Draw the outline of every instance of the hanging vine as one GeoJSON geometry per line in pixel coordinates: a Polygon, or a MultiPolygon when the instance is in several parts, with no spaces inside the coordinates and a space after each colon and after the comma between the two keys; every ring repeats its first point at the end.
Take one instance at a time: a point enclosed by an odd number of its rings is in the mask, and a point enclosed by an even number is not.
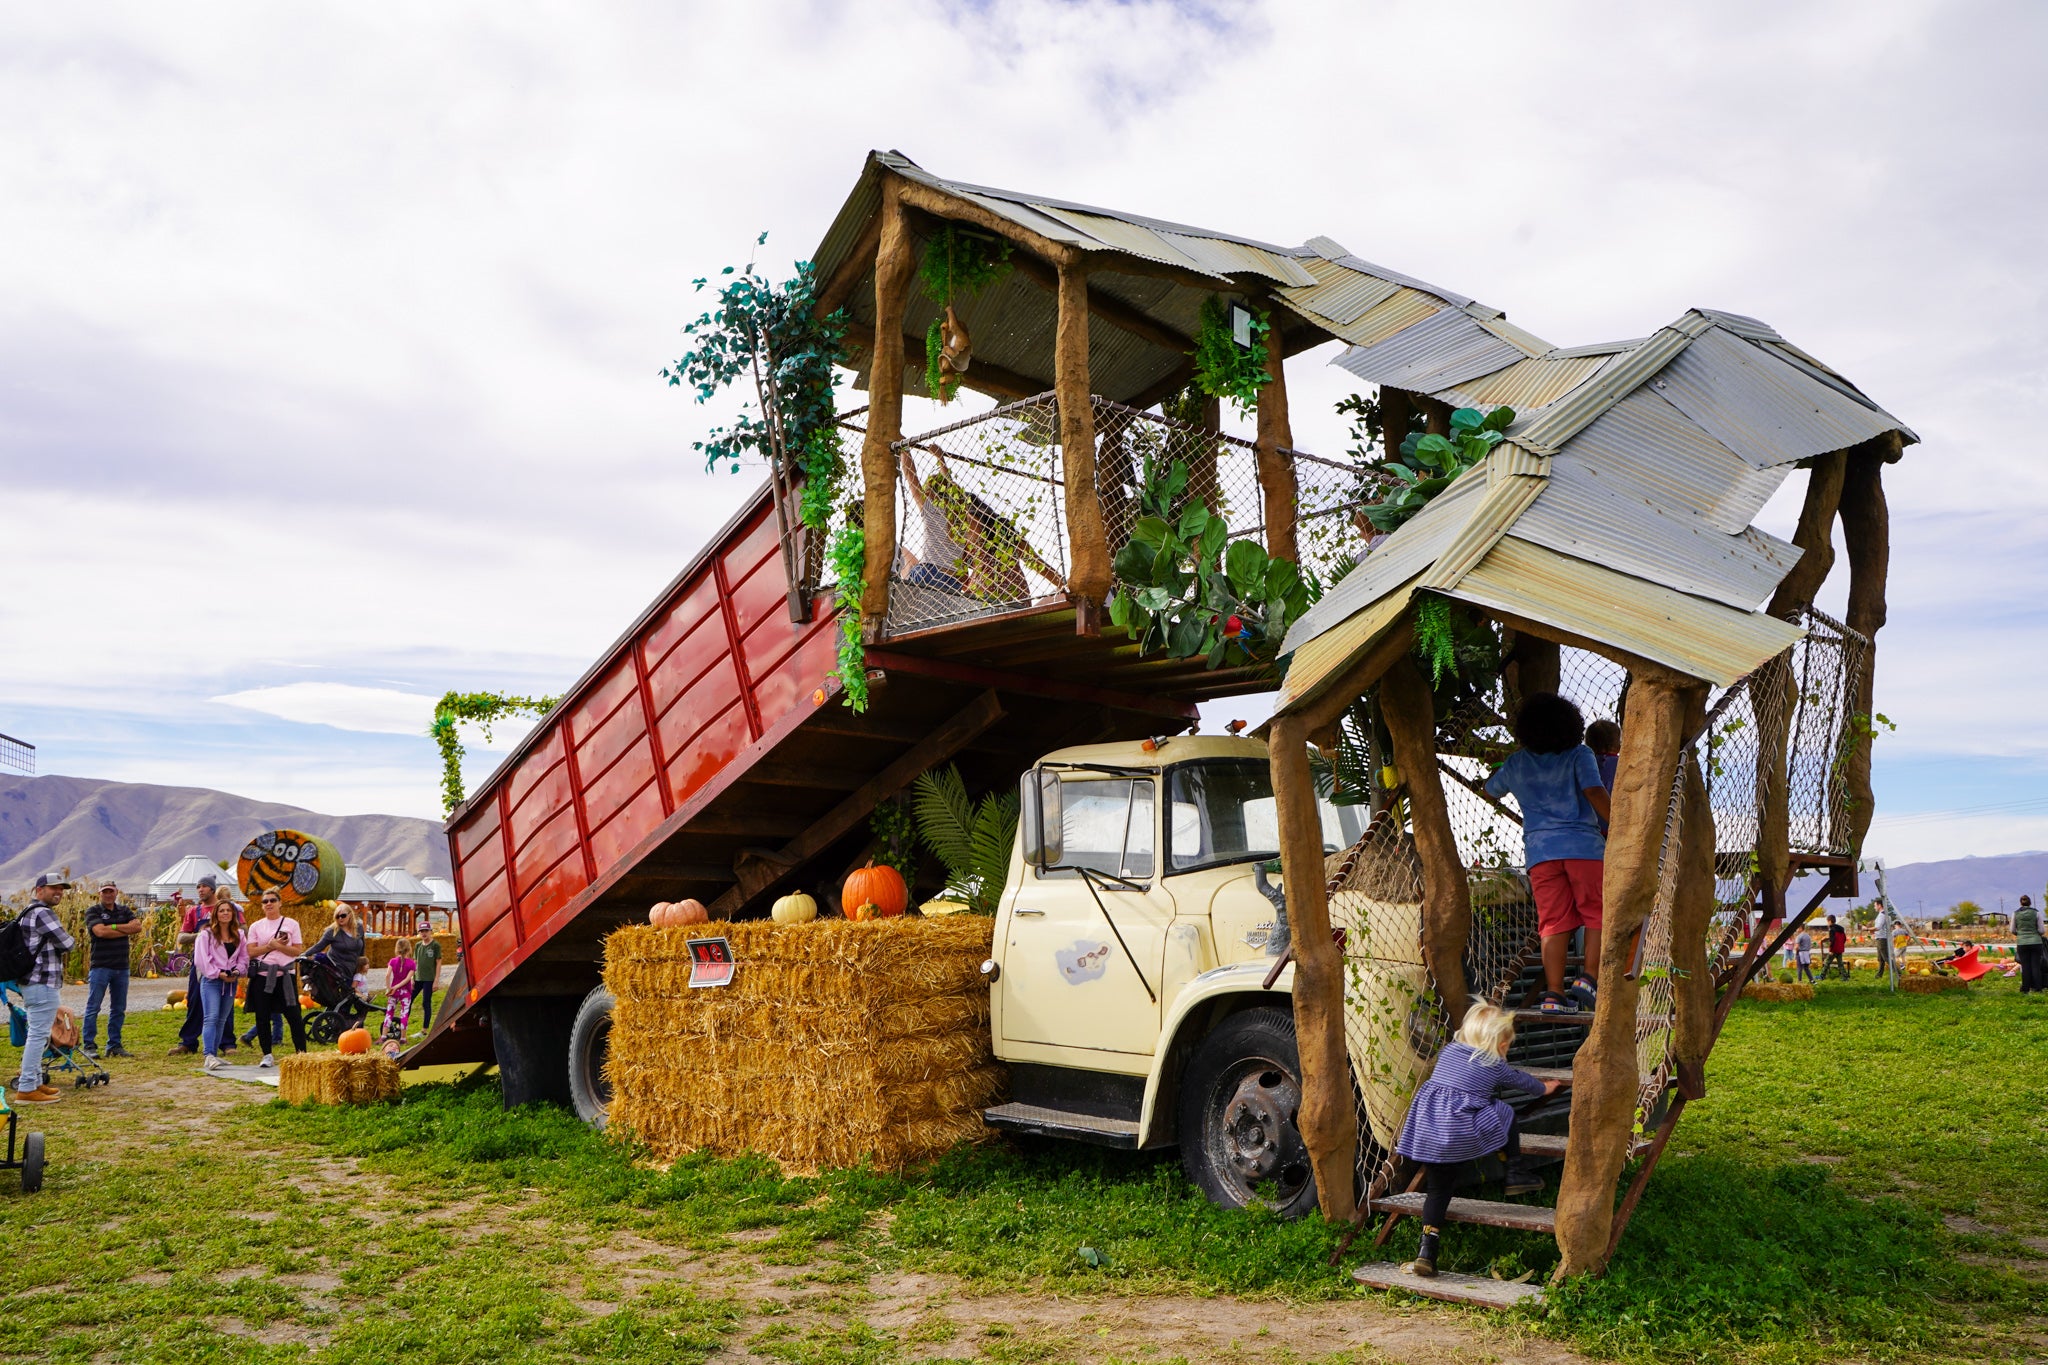
{"type": "Polygon", "coordinates": [[[509,715],[530,714],[538,718],[546,715],[560,702],[560,697],[524,697],[483,692],[463,693],[450,691],[437,702],[433,718],[427,733],[437,742],[443,761],[443,788],[444,810],[451,812],[461,803],[465,795],[461,766],[465,751],[458,732],[459,723],[466,722],[478,725],[486,740],[490,740],[492,723],[509,715]]]}
{"type": "Polygon", "coordinates": [[[957,394],[960,373],[967,369],[972,355],[971,341],[952,308],[960,295],[976,296],[1010,272],[1010,244],[963,230],[951,223],[943,225],[926,245],[919,264],[918,277],[925,296],[943,311],[929,326],[926,336],[926,387],[928,396],[944,404],[957,394]]]}
{"type": "Polygon", "coordinates": [[[1270,334],[1270,314],[1262,311],[1250,312],[1249,345],[1239,345],[1232,323],[1232,309],[1220,297],[1211,295],[1201,306],[1194,358],[1197,383],[1205,394],[1229,400],[1240,413],[1248,415],[1255,409],[1259,392],[1268,381],[1268,353],[1265,338],[1270,334]]]}
{"type": "Polygon", "coordinates": [[[861,632],[861,603],[865,587],[865,530],[850,512],[835,533],[827,553],[835,578],[837,600],[840,609],[837,671],[847,706],[857,713],[867,710],[868,690],[864,648],[861,632]]]}

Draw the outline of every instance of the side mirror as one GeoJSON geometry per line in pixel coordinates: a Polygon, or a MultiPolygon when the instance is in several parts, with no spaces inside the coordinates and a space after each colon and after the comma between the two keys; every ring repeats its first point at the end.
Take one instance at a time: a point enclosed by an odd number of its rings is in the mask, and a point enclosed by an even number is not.
{"type": "Polygon", "coordinates": [[[1041,871],[1061,862],[1063,851],[1061,787],[1057,773],[1043,768],[1033,768],[1025,773],[1021,780],[1020,802],[1023,832],[1023,854],[1027,863],[1041,871]]]}

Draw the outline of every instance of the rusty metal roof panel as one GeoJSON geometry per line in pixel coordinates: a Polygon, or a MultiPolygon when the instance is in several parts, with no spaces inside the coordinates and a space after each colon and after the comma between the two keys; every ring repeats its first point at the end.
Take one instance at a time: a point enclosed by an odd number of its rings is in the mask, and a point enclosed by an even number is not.
{"type": "Polygon", "coordinates": [[[1618,402],[1578,434],[1556,458],[1586,471],[1589,477],[1699,517],[1723,533],[1735,534],[1747,526],[1789,475],[1789,465],[1758,469],[1715,440],[1654,392],[1640,391],[1618,402]]]}
{"type": "Polygon", "coordinates": [[[1526,358],[1519,349],[1501,340],[1477,321],[1457,309],[1447,309],[1371,347],[1350,347],[1333,362],[1366,381],[1402,389],[1429,392],[1497,371],[1526,358]]]}
{"type": "Polygon", "coordinates": [[[1784,357],[1715,326],[1702,333],[1650,381],[1650,387],[1727,447],[1761,468],[1843,449],[1902,425],[1888,414],[1813,377],[1784,357]]]}

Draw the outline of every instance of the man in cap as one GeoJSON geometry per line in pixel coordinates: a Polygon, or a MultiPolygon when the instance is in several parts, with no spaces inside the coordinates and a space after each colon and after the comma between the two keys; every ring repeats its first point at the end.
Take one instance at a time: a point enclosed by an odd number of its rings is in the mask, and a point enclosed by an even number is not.
{"type": "Polygon", "coordinates": [[[198,898],[197,902],[183,902],[178,943],[181,950],[194,958],[188,966],[187,1005],[186,1015],[180,1029],[178,1042],[170,1049],[170,1055],[198,1053],[204,1025],[202,997],[196,963],[195,942],[199,930],[209,922],[218,884],[217,878],[209,874],[197,882],[198,898]]]}
{"type": "Polygon", "coordinates": [[[8,1096],[10,1104],[36,1104],[57,1102],[60,1094],[43,1080],[42,1057],[59,1004],[64,958],[76,945],[52,909],[71,885],[62,873],[45,873],[37,879],[33,892],[34,900],[20,916],[25,948],[32,958],[32,966],[18,984],[28,1016],[20,1075],[8,1096]]]}
{"type": "Polygon", "coordinates": [[[109,998],[107,1057],[131,1057],[122,1042],[130,975],[131,943],[145,928],[131,906],[119,902],[118,884],[109,878],[100,886],[99,903],[88,911],[85,919],[90,951],[83,1045],[88,1055],[97,1055],[97,1022],[103,998],[109,998]]]}

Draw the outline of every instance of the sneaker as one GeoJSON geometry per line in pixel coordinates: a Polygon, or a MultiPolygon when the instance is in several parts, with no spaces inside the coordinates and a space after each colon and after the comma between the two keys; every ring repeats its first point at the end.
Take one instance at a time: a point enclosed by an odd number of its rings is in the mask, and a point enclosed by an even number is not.
{"type": "Polygon", "coordinates": [[[83,1045],[83,1051],[86,1056],[92,1058],[98,1058],[100,1054],[97,1044],[93,1041],[88,1040],[83,1045]]]}
{"type": "Polygon", "coordinates": [[[115,1044],[109,1047],[104,1055],[108,1058],[121,1058],[126,1059],[131,1058],[135,1055],[121,1045],[115,1044]]]}
{"type": "Polygon", "coordinates": [[[57,1102],[61,1096],[45,1087],[35,1091],[24,1092],[10,1088],[7,1098],[11,1105],[26,1105],[45,1104],[57,1102]]]}
{"type": "Polygon", "coordinates": [[[224,1064],[218,1055],[207,1056],[203,1064],[203,1069],[210,1071],[214,1071],[220,1069],[224,1064]]]}
{"type": "Polygon", "coordinates": [[[271,1054],[265,1054],[257,1064],[259,1068],[275,1068],[277,1064],[274,1058],[271,1054]]]}
{"type": "Polygon", "coordinates": [[[174,1057],[179,1056],[196,1054],[198,1050],[196,1046],[189,1046],[182,1044],[176,1044],[169,1048],[166,1055],[174,1057]]]}

